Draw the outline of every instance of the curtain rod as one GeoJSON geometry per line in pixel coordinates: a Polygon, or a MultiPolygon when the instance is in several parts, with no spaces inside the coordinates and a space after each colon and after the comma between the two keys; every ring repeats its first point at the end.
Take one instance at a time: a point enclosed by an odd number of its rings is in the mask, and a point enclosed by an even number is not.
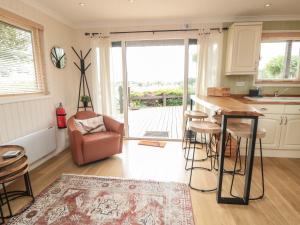
{"type": "MultiPolygon", "coordinates": [[[[143,33],[154,33],[171,32],[182,32],[195,31],[199,31],[202,29],[174,29],[172,30],[155,30],[137,31],[133,31],[115,32],[110,32],[109,34],[113,35],[116,34],[126,34],[143,33]]],[[[97,33],[93,32],[93,33],[86,32],[85,35],[86,36],[88,36],[93,37],[97,35],[98,36],[102,34],[103,33],[97,33]]],[[[227,30],[229,29],[226,27],[222,28],[209,28],[209,30],[218,30],[222,29],[222,31],[227,30]]]]}
{"type": "MultiPolygon", "coordinates": [[[[110,32],[110,34],[124,34],[141,33],[152,33],[169,32],[182,32],[195,31],[199,31],[202,29],[174,29],[172,30],[154,30],[138,31],[134,31],[118,32],[110,32]]],[[[228,28],[226,27],[224,28],[209,28],[209,30],[220,30],[220,29],[224,30],[228,30],[228,28]]]]}

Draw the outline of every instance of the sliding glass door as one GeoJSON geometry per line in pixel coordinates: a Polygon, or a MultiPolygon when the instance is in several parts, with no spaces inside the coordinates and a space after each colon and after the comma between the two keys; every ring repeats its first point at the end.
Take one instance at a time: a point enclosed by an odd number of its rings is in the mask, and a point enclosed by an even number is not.
{"type": "Polygon", "coordinates": [[[110,61],[110,71],[111,91],[112,95],[111,98],[112,104],[111,102],[112,108],[112,116],[120,121],[125,122],[124,111],[124,103],[125,99],[124,92],[124,81],[122,67],[122,49],[121,42],[112,42],[111,54],[110,61]]]}
{"type": "Polygon", "coordinates": [[[181,140],[182,134],[183,112],[189,102],[188,96],[194,93],[196,81],[197,59],[197,39],[167,39],[161,40],[125,41],[112,43],[111,60],[111,80],[113,96],[113,116],[125,122],[126,130],[126,135],[128,138],[151,139],[166,139],[181,140]]]}
{"type": "Polygon", "coordinates": [[[132,41],[126,43],[127,80],[128,88],[128,125],[129,137],[138,138],[171,139],[180,139],[182,135],[181,127],[182,125],[182,107],[184,76],[184,40],[153,40],[149,41],[132,41]]]}

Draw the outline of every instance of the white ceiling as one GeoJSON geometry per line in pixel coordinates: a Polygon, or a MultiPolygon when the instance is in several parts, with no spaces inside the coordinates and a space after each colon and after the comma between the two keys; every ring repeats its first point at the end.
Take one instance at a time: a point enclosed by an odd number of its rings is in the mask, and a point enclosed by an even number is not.
{"type": "Polygon", "coordinates": [[[182,22],[195,20],[207,22],[219,22],[236,18],[250,17],[279,18],[300,19],[300,0],[133,0],[133,4],[128,0],[37,0],[23,0],[23,1],[51,14],[59,19],[69,23],[77,27],[89,27],[107,25],[131,23],[145,23],[145,21],[151,22],[176,21],[182,21],[182,22]],[[267,2],[273,5],[268,8],[264,6],[267,2]],[[79,5],[80,1],[86,4],[83,8],[79,5]]]}

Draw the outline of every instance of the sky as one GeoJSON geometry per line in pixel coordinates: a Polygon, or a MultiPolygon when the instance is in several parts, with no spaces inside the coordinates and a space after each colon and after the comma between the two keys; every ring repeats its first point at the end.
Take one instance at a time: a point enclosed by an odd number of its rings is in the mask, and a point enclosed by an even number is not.
{"type": "MultiPolygon", "coordinates": [[[[172,82],[183,81],[184,77],[184,46],[183,45],[179,46],[166,46],[126,47],[127,69],[128,81],[143,82],[153,82],[157,81],[166,82],[172,82]]],[[[121,48],[112,48],[112,56],[111,60],[112,64],[112,75],[115,81],[120,81],[122,76],[122,55],[121,48]]],[[[194,63],[191,58],[190,63],[190,73],[195,75],[196,71],[196,67],[191,65],[194,63]]],[[[192,56],[198,50],[193,45],[190,51],[192,56]]]]}
{"type": "Polygon", "coordinates": [[[184,72],[184,46],[153,46],[149,47],[127,47],[127,64],[128,80],[137,82],[150,81],[159,81],[163,82],[178,81],[182,81],[184,72]]]}

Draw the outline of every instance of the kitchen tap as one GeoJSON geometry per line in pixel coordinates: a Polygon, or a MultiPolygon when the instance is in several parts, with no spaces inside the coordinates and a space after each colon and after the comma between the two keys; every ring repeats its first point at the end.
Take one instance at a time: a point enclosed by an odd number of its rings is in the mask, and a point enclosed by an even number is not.
{"type": "Polygon", "coordinates": [[[288,90],[291,88],[286,88],[281,91],[281,92],[278,90],[274,92],[274,97],[279,97],[280,96],[288,90]]]}

